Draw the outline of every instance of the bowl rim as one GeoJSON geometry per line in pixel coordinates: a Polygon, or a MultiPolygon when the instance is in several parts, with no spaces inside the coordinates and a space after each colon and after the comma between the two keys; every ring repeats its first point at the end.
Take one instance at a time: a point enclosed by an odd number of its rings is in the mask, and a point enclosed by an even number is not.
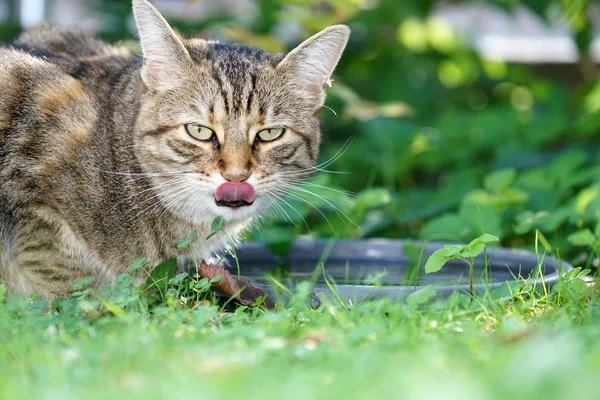
{"type": "MultiPolygon", "coordinates": [[[[286,259],[314,259],[316,265],[320,259],[322,252],[315,256],[314,249],[324,249],[328,246],[333,246],[328,258],[334,250],[338,253],[347,249],[352,251],[356,254],[363,254],[362,261],[374,260],[380,261],[400,261],[405,257],[404,246],[410,244],[419,249],[424,245],[423,260],[436,250],[448,244],[463,244],[456,242],[446,242],[403,239],[370,238],[366,239],[297,239],[293,240],[286,259]],[[365,251],[373,248],[390,250],[397,253],[398,258],[368,256],[365,251]],[[314,255],[309,257],[301,257],[307,254],[314,255]]],[[[352,300],[360,301],[370,298],[400,298],[405,297],[414,292],[428,288],[434,291],[438,297],[447,297],[456,292],[469,293],[469,284],[413,285],[388,285],[382,286],[343,284],[331,282],[337,293],[344,301],[352,300]]],[[[489,246],[492,259],[500,260],[495,266],[507,265],[506,261],[533,266],[524,272],[534,272],[539,263],[538,255],[529,250],[489,246]]],[[[561,274],[573,269],[572,265],[567,261],[542,254],[540,256],[546,271],[550,271],[536,278],[522,278],[532,285],[543,285],[550,287],[557,282],[561,274]]],[[[241,244],[236,251],[242,254],[262,254],[273,261],[286,262],[284,258],[275,255],[269,250],[264,242],[252,241],[241,244]]],[[[509,282],[519,282],[520,280],[503,280],[484,283],[474,283],[472,291],[476,294],[483,294],[493,290],[509,282]]],[[[312,289],[315,294],[320,295],[331,294],[331,290],[327,284],[321,283],[314,283],[312,289]]],[[[268,281],[252,278],[266,289],[272,289],[268,281]]],[[[476,259],[482,260],[484,254],[480,254],[476,259]]],[[[243,261],[243,256],[239,258],[243,261]]]]}

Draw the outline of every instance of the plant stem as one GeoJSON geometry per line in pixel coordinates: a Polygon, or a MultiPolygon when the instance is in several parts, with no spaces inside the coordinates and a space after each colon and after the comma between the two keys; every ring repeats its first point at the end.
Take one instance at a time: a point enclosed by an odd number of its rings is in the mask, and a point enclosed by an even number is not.
{"type": "Polygon", "coordinates": [[[471,298],[473,298],[474,293],[473,292],[473,277],[474,261],[474,257],[469,257],[471,258],[467,259],[463,257],[459,257],[458,259],[468,264],[469,268],[469,293],[471,298]]]}
{"type": "Polygon", "coordinates": [[[474,293],[473,292],[473,275],[474,257],[470,257],[469,262],[469,290],[471,298],[473,298],[474,293]]]}

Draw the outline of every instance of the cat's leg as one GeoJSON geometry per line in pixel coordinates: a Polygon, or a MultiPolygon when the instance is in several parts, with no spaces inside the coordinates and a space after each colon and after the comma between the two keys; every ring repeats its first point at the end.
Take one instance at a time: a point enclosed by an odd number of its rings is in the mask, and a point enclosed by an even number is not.
{"type": "Polygon", "coordinates": [[[57,228],[39,219],[33,219],[20,223],[10,241],[4,245],[3,255],[0,259],[1,265],[0,280],[5,281],[8,286],[9,292],[25,295],[36,294],[47,300],[51,300],[56,297],[68,297],[72,290],[72,286],[74,282],[86,276],[93,276],[92,271],[88,271],[75,259],[64,252],[60,243],[60,234],[57,228]]]}

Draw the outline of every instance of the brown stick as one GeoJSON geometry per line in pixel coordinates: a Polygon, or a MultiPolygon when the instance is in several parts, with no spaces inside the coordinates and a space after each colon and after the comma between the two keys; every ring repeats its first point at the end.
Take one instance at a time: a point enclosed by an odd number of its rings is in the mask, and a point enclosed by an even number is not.
{"type": "MultiPolygon", "coordinates": [[[[267,295],[263,290],[254,286],[247,278],[236,279],[229,271],[222,267],[207,263],[203,259],[198,269],[199,275],[204,278],[211,279],[217,276],[221,276],[220,280],[211,284],[215,287],[227,295],[231,296],[238,302],[243,305],[252,305],[256,303],[258,297],[267,295]]],[[[274,301],[267,296],[263,303],[267,309],[273,309],[276,305],[274,301]]]]}

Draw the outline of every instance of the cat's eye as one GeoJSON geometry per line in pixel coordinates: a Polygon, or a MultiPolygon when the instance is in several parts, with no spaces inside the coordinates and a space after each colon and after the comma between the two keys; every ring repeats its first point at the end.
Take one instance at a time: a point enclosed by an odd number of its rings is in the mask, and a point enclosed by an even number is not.
{"type": "Polygon", "coordinates": [[[215,133],[210,129],[204,126],[195,124],[186,124],[185,126],[187,133],[195,139],[203,141],[210,141],[215,139],[216,137],[215,133]]]}
{"type": "Polygon", "coordinates": [[[285,131],[285,129],[283,128],[267,128],[269,129],[264,129],[258,132],[257,134],[257,138],[261,141],[266,142],[275,140],[281,137],[285,131]]]}

